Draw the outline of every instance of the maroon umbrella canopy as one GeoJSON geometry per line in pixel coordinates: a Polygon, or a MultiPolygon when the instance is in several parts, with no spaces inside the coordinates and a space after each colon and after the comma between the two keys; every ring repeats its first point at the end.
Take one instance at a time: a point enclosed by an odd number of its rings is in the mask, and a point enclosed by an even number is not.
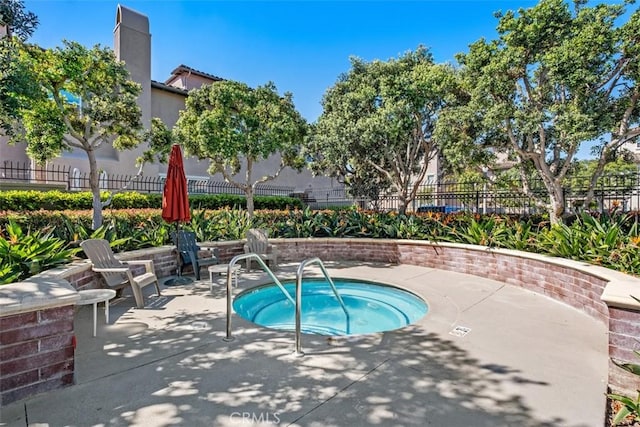
{"type": "Polygon", "coordinates": [[[169,161],[166,180],[163,192],[162,209],[162,218],[166,221],[171,223],[176,222],[185,222],[190,221],[190,216],[186,175],[185,176],[182,154],[179,145],[174,144],[171,151],[169,161]]]}

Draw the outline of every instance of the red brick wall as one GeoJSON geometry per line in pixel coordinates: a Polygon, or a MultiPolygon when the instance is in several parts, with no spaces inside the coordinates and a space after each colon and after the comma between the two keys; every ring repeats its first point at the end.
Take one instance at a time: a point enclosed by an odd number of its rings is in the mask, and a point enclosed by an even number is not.
{"type": "Polygon", "coordinates": [[[356,240],[336,240],[318,239],[317,241],[313,240],[295,240],[290,243],[283,244],[283,240],[275,241],[275,245],[278,249],[278,259],[284,262],[298,262],[311,257],[318,257],[324,260],[343,261],[356,261],[377,262],[398,264],[398,246],[395,241],[390,241],[382,240],[375,242],[368,240],[364,240],[360,242],[356,240]]]}
{"type": "Polygon", "coordinates": [[[0,404],[7,404],[34,394],[71,385],[74,379],[74,358],[73,333],[74,305],[66,306],[13,315],[0,318],[0,398],[0,404]]]}
{"type": "MultiPolygon", "coordinates": [[[[636,340],[640,335],[640,311],[610,308],[599,299],[607,282],[600,277],[557,264],[550,260],[534,259],[484,249],[478,250],[463,247],[406,241],[358,239],[273,239],[273,243],[278,247],[280,262],[297,262],[316,256],[324,260],[375,262],[416,265],[476,275],[500,281],[540,293],[570,305],[609,325],[609,356],[624,362],[640,363],[632,351],[640,347],[636,340]]],[[[31,394],[70,384],[73,378],[73,349],[70,344],[73,333],[73,308],[65,307],[46,314],[50,310],[0,318],[0,361],[2,402],[19,399],[31,394]]],[[[152,254],[142,252],[129,259],[153,259],[158,278],[175,274],[177,257],[174,250],[169,247],[165,250],[154,250],[152,254]]],[[[628,392],[640,387],[637,378],[610,364],[609,385],[615,391],[628,392]]],[[[88,269],[64,277],[77,289],[99,288],[103,286],[100,276],[88,269]]],[[[229,262],[234,256],[243,253],[243,241],[210,243],[218,248],[221,262],[229,262]]]]}
{"type": "MultiPolygon", "coordinates": [[[[609,312],[609,356],[619,362],[628,362],[640,364],[640,357],[634,354],[634,350],[640,351],[640,312],[632,310],[610,307],[609,312]]],[[[632,374],[622,369],[610,362],[609,373],[609,385],[612,390],[618,392],[625,392],[630,395],[636,396],[636,390],[640,390],[640,377],[632,374]]]]}
{"type": "Polygon", "coordinates": [[[510,284],[543,294],[574,307],[593,317],[606,322],[608,318],[608,307],[599,299],[607,282],[601,278],[545,261],[512,256],[487,250],[474,250],[461,247],[427,246],[406,245],[402,243],[398,245],[400,254],[399,259],[401,264],[418,265],[480,276],[510,284]]]}
{"type": "Polygon", "coordinates": [[[238,240],[235,244],[228,244],[231,242],[226,242],[223,244],[218,246],[220,262],[224,263],[228,263],[231,259],[237,255],[244,253],[243,242],[238,240]]]}
{"type": "Polygon", "coordinates": [[[136,259],[153,259],[154,263],[155,272],[158,277],[166,277],[175,274],[177,266],[177,252],[173,250],[169,250],[161,253],[155,253],[152,257],[148,257],[141,256],[136,259]]]}
{"type": "MultiPolygon", "coordinates": [[[[609,352],[611,357],[624,362],[640,363],[633,350],[640,349],[640,311],[610,308],[600,299],[607,281],[599,277],[545,260],[532,259],[484,249],[480,250],[419,242],[383,240],[344,241],[328,239],[316,239],[310,240],[296,239],[289,241],[275,239],[282,261],[298,262],[310,257],[317,256],[324,260],[384,262],[394,264],[405,264],[429,267],[475,275],[503,282],[542,294],[569,305],[609,325],[609,352]]],[[[609,376],[609,385],[612,390],[632,394],[640,387],[639,378],[610,363],[609,376]]]]}

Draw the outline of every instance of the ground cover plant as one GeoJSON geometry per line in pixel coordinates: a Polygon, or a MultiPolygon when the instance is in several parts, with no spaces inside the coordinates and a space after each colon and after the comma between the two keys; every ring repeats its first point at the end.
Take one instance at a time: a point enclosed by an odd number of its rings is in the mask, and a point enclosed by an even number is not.
{"type": "MultiPolygon", "coordinates": [[[[608,394],[609,398],[620,405],[612,420],[613,425],[630,425],[640,423],[640,390],[638,390],[637,397],[633,397],[615,393],[608,394]]],[[[613,360],[613,363],[617,366],[639,377],[640,377],[640,365],[632,363],[623,363],[613,360]]],[[[640,358],[640,351],[633,352],[640,358]]],[[[636,301],[640,302],[640,299],[633,297],[636,301]]]]}
{"type": "Polygon", "coordinates": [[[0,239],[0,284],[13,283],[24,279],[56,266],[70,262],[77,250],[70,247],[68,243],[61,239],[52,236],[52,229],[24,230],[13,221],[9,221],[3,228],[0,239]]]}
{"type": "MultiPolygon", "coordinates": [[[[638,213],[621,213],[616,211],[595,215],[584,213],[571,218],[565,223],[553,225],[543,216],[482,215],[464,212],[449,214],[431,212],[409,215],[352,209],[315,211],[308,209],[258,210],[251,219],[246,210],[231,208],[219,209],[193,209],[191,221],[181,227],[196,233],[197,241],[222,241],[242,239],[248,229],[255,227],[266,228],[274,238],[297,238],[316,237],[409,239],[471,244],[527,251],[592,263],[635,275],[640,275],[640,229],[638,213]]],[[[170,234],[175,226],[162,221],[161,209],[113,209],[105,212],[104,224],[96,230],[91,229],[91,210],[22,212],[4,211],[0,216],[0,235],[4,240],[53,239],[69,249],[77,248],[79,242],[87,238],[96,237],[108,239],[116,251],[125,251],[171,244],[170,234]],[[27,232],[15,233],[16,226],[27,232]],[[47,230],[35,233],[28,230],[47,230]]],[[[3,266],[7,254],[2,253],[3,266]]]]}

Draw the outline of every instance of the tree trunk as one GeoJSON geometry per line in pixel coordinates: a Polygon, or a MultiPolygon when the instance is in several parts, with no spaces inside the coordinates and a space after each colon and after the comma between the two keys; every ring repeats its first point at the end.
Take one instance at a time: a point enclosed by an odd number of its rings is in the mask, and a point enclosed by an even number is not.
{"type": "Polygon", "coordinates": [[[552,225],[561,223],[565,210],[564,189],[561,187],[556,186],[555,188],[549,189],[550,200],[550,204],[548,210],[550,221],[552,225]]]}
{"type": "Polygon", "coordinates": [[[406,191],[402,191],[404,192],[399,193],[399,214],[401,215],[405,215],[409,202],[410,204],[411,198],[408,196],[406,191]]]}
{"type": "Polygon", "coordinates": [[[253,183],[252,178],[253,159],[251,157],[247,157],[247,168],[245,176],[245,192],[247,208],[248,215],[250,220],[254,219],[253,218],[254,208],[254,202],[253,197],[256,183],[253,183]]]}
{"type": "Polygon", "coordinates": [[[103,221],[99,182],[99,175],[95,153],[91,150],[86,150],[89,162],[89,183],[92,196],[92,206],[93,210],[92,223],[92,229],[94,230],[98,228],[102,225],[103,221]]]}
{"type": "Polygon", "coordinates": [[[245,191],[247,208],[248,215],[251,220],[253,218],[254,208],[254,186],[252,185],[248,185],[245,191]]]}

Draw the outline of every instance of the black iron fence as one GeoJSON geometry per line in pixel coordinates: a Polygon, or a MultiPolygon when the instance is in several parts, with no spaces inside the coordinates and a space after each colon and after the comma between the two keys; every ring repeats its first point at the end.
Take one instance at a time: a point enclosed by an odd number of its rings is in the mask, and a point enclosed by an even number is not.
{"type": "MultiPolygon", "coordinates": [[[[531,190],[536,197],[527,196],[522,193],[517,182],[508,185],[484,182],[451,182],[421,186],[415,199],[407,207],[407,211],[424,212],[455,212],[463,210],[480,213],[544,213],[537,200],[549,201],[541,181],[532,181],[531,190]]],[[[10,183],[12,188],[60,188],[72,191],[87,191],[89,187],[89,175],[64,165],[49,165],[45,167],[32,167],[27,164],[5,161],[0,166],[0,188],[7,188],[10,183]]],[[[391,211],[400,209],[400,200],[396,194],[385,194],[375,200],[353,198],[344,187],[322,188],[309,188],[303,192],[294,192],[294,187],[270,185],[257,185],[256,194],[263,195],[298,196],[313,209],[319,209],[355,205],[367,209],[391,211]]],[[[605,175],[598,180],[590,209],[603,211],[615,208],[623,211],[640,210],[640,172],[605,175]]],[[[150,176],[109,175],[102,173],[100,177],[100,187],[105,190],[125,190],[146,193],[162,193],[164,185],[164,176],[150,176]]],[[[589,182],[588,177],[578,176],[568,179],[564,189],[564,196],[567,208],[571,212],[583,208],[589,182]]],[[[189,194],[243,194],[241,190],[228,183],[204,178],[188,179],[189,194]]]]}
{"type": "MultiPolygon", "coordinates": [[[[33,167],[29,164],[6,161],[0,164],[0,184],[7,189],[10,183],[12,188],[59,188],[71,191],[86,191],[90,190],[89,181],[89,174],[64,165],[48,165],[44,167],[33,167]]],[[[165,177],[158,176],[109,175],[101,172],[99,179],[100,188],[106,191],[134,191],[142,193],[162,193],[164,187],[165,177]]],[[[228,183],[204,178],[187,179],[188,190],[190,194],[244,194],[240,189],[228,183]]],[[[256,187],[256,195],[288,196],[294,192],[294,187],[261,184],[256,187]]]]}
{"type": "MultiPolygon", "coordinates": [[[[519,184],[515,181],[508,186],[487,182],[453,182],[420,186],[416,199],[407,206],[407,211],[424,212],[443,212],[450,213],[464,210],[479,213],[498,213],[531,214],[546,212],[544,208],[540,206],[539,201],[550,202],[541,181],[532,181],[531,186],[532,196],[524,195],[519,184]]],[[[588,209],[603,211],[615,208],[622,211],[640,210],[640,173],[634,173],[607,175],[599,179],[594,189],[594,196],[588,209]]],[[[400,198],[395,194],[381,195],[377,200],[365,199],[353,199],[344,188],[317,188],[307,192],[308,203],[314,208],[320,209],[341,206],[347,204],[355,204],[366,209],[383,210],[397,210],[400,206],[400,198]]],[[[589,180],[585,177],[574,177],[568,179],[563,191],[566,206],[569,212],[575,212],[585,208],[584,203],[587,195],[589,180]]]]}

